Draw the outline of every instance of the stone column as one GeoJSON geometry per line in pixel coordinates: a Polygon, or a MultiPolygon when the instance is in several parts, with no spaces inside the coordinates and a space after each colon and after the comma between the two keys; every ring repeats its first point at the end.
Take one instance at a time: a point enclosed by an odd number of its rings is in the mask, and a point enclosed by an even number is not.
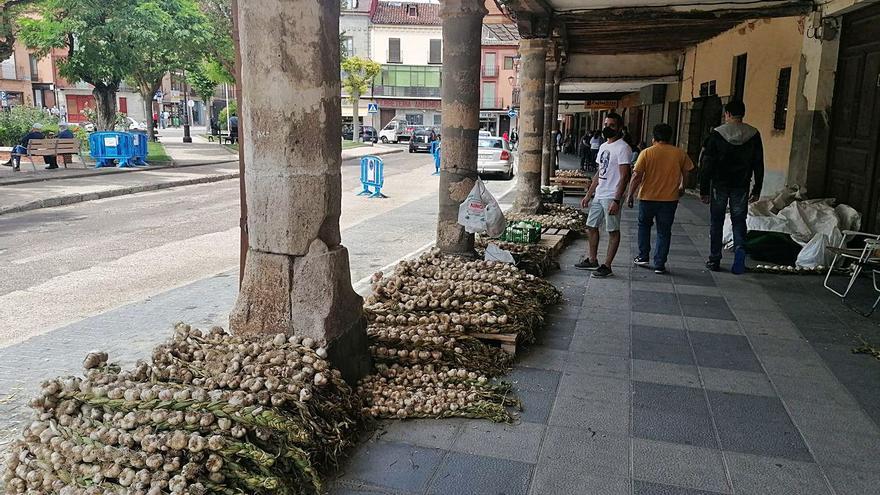
{"type": "Polygon", "coordinates": [[[552,149],[555,145],[552,133],[553,123],[553,97],[555,90],[555,77],[557,69],[556,61],[546,63],[545,75],[543,109],[544,118],[543,127],[544,131],[543,136],[542,157],[541,180],[541,185],[549,185],[549,179],[552,174],[552,149]]]}
{"type": "Polygon", "coordinates": [[[458,222],[459,205],[466,199],[477,178],[477,156],[480,102],[480,67],[482,19],[488,12],[482,0],[444,0],[441,9],[443,36],[441,159],[441,172],[439,184],[439,213],[437,227],[437,246],[443,253],[474,256],[474,236],[466,232],[458,222]]]}
{"type": "Polygon", "coordinates": [[[248,215],[249,249],[240,293],[230,317],[230,329],[239,334],[297,334],[328,342],[331,361],[350,382],[364,375],[370,368],[361,298],[352,290],[348,253],[340,243],[341,179],[341,145],[340,84],[338,37],[340,3],[320,0],[263,0],[259,2],[239,2],[238,22],[240,39],[243,132],[248,215]]]}
{"type": "Polygon", "coordinates": [[[547,39],[522,39],[519,46],[522,68],[520,75],[520,112],[518,118],[519,141],[518,146],[519,159],[516,197],[513,210],[525,213],[534,213],[539,210],[541,203],[541,177],[544,117],[546,59],[548,44],[547,39]]]}
{"type": "MultiPolygon", "coordinates": [[[[559,133],[561,130],[558,118],[559,96],[559,86],[561,81],[562,69],[560,66],[555,72],[551,108],[552,106],[551,126],[553,133],[559,133]]],[[[558,152],[554,142],[551,147],[550,162],[550,177],[555,177],[555,171],[559,169],[558,162],[558,152]]]]}

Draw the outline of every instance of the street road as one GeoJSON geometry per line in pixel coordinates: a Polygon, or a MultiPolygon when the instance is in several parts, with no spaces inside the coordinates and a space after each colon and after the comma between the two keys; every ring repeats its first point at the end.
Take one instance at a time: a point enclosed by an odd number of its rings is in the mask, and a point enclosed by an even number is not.
{"type": "MultiPolygon", "coordinates": [[[[0,216],[0,349],[73,322],[131,302],[143,300],[178,286],[238,268],[238,181],[233,180],[98,200],[60,207],[0,216]]],[[[385,156],[385,192],[390,199],[370,199],[357,196],[359,168],[357,159],[343,162],[343,242],[350,252],[354,284],[381,268],[433,242],[435,234],[438,178],[431,175],[434,163],[429,155],[402,153],[385,156]]],[[[490,189],[498,196],[512,187],[515,181],[489,181],[490,189]]]]}

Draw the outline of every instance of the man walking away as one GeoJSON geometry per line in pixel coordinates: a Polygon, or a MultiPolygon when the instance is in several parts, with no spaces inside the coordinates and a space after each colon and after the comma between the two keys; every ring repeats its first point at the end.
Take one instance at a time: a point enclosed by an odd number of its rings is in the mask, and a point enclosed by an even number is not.
{"type": "Polygon", "coordinates": [[[658,274],[666,274],[666,266],[671,240],[671,231],[679,199],[683,195],[685,178],[688,172],[694,168],[694,164],[683,150],[670,144],[673,133],[672,127],[664,122],[655,126],[653,130],[653,145],[647,148],[639,154],[628,190],[627,203],[629,207],[633,207],[635,191],[641,186],[638,195],[639,199],[638,222],[638,242],[639,254],[634,260],[634,264],[640,266],[648,266],[651,247],[651,227],[656,222],[657,238],[654,254],[654,271],[658,274]]]}
{"type": "Polygon", "coordinates": [[[581,206],[588,209],[587,227],[589,244],[587,258],[575,265],[576,269],[595,270],[592,276],[598,278],[613,276],[611,266],[620,244],[620,224],[621,200],[629,180],[632,152],[628,144],[621,139],[623,123],[621,115],[610,113],[605,119],[602,134],[607,140],[600,147],[598,155],[598,170],[589,191],[582,201],[581,206]],[[599,227],[604,223],[609,236],[608,247],[605,262],[599,266],[598,259],[599,227]]]}
{"type": "Polygon", "coordinates": [[[581,138],[579,142],[580,170],[587,170],[588,163],[591,159],[590,142],[590,134],[586,131],[581,138]]]}
{"type": "Polygon", "coordinates": [[[700,177],[700,193],[702,202],[710,205],[710,257],[705,266],[712,271],[719,271],[722,254],[722,234],[726,211],[729,205],[734,241],[734,261],[730,272],[736,274],[745,273],[745,240],[747,232],[746,222],[749,202],[757,201],[760,197],[764,174],[763,146],[760,134],[756,128],[742,122],[746,109],[741,101],[733,101],[725,105],[725,124],[713,130],[705,142],[702,157],[700,177]],[[753,175],[754,184],[749,191],[753,175]]]}

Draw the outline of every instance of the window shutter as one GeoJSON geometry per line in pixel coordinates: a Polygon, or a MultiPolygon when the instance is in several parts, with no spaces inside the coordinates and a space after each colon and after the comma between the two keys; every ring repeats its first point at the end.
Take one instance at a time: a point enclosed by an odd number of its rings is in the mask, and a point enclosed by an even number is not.
{"type": "Polygon", "coordinates": [[[400,46],[400,38],[389,38],[388,58],[388,62],[397,63],[401,63],[400,46]]]}
{"type": "Polygon", "coordinates": [[[430,43],[429,64],[438,64],[442,63],[442,45],[440,39],[431,39],[430,43]]]}
{"type": "Polygon", "coordinates": [[[788,105],[788,99],[790,86],[791,74],[792,69],[789,67],[780,69],[777,88],[774,113],[774,130],[786,130],[786,124],[788,105]]]}

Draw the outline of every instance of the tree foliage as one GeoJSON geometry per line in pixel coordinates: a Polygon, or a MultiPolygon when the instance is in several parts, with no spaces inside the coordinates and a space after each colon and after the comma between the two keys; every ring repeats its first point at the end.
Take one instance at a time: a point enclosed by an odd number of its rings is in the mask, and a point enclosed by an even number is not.
{"type": "Polygon", "coordinates": [[[218,84],[212,77],[206,69],[207,63],[203,62],[188,70],[186,78],[187,83],[200,98],[207,104],[214,93],[218,84]]]}
{"type": "Polygon", "coordinates": [[[37,55],[44,55],[54,48],[67,48],[67,56],[58,62],[59,72],[63,78],[73,81],[83,81],[92,85],[97,107],[99,130],[111,129],[115,122],[116,108],[116,93],[123,79],[131,73],[139,39],[138,35],[132,27],[130,14],[138,9],[139,0],[44,0],[39,3],[38,16],[19,19],[20,30],[19,35],[27,46],[35,50],[37,55]]]}
{"type": "Polygon", "coordinates": [[[344,58],[342,62],[341,67],[344,74],[342,81],[342,87],[348,92],[350,100],[354,101],[361,95],[365,93],[370,88],[370,84],[381,71],[381,65],[371,60],[354,56],[344,58]]]}
{"type": "Polygon", "coordinates": [[[213,79],[219,83],[224,82],[233,82],[235,78],[235,49],[232,37],[233,23],[231,0],[197,0],[199,7],[207,19],[210,29],[210,42],[209,47],[211,54],[210,58],[216,63],[215,69],[218,73],[213,79]]]}
{"type": "Polygon", "coordinates": [[[5,60],[12,56],[14,49],[18,27],[17,19],[30,7],[40,0],[2,0],[0,3],[0,60],[5,60]]]}

